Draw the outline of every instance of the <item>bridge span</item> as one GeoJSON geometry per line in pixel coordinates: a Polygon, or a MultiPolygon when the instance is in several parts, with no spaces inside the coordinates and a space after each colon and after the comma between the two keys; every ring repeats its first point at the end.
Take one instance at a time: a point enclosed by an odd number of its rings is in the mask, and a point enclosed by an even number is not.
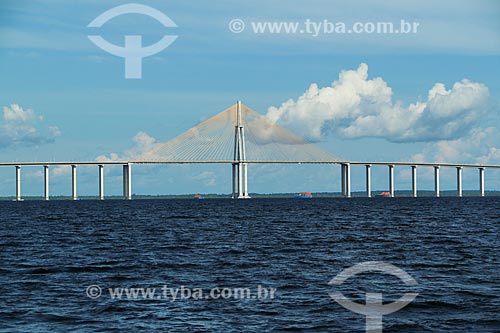
{"type": "Polygon", "coordinates": [[[281,127],[244,105],[239,101],[224,111],[164,143],[156,144],[153,148],[134,159],[110,161],[94,161],[0,162],[0,167],[14,167],[16,180],[15,200],[22,201],[21,186],[21,167],[43,167],[44,187],[44,200],[50,200],[49,185],[50,166],[71,166],[72,199],[77,201],[77,166],[96,166],[98,170],[99,193],[98,198],[104,201],[104,166],[121,165],[123,169],[123,197],[128,200],[132,199],[132,165],[151,164],[230,164],[232,168],[231,182],[232,186],[232,198],[244,199],[250,198],[248,188],[248,164],[340,164],[341,192],[344,197],[351,198],[351,166],[365,166],[366,197],[372,197],[372,185],[371,166],[384,166],[388,167],[389,197],[395,197],[394,167],[410,167],[412,176],[412,196],[417,198],[417,168],[434,168],[434,190],[436,198],[440,196],[440,168],[456,168],[456,193],[460,198],[463,194],[462,172],[464,168],[474,168],[478,170],[478,196],[485,196],[485,169],[500,169],[500,165],[488,164],[470,164],[437,162],[433,163],[412,162],[358,161],[341,160],[281,127]]]}

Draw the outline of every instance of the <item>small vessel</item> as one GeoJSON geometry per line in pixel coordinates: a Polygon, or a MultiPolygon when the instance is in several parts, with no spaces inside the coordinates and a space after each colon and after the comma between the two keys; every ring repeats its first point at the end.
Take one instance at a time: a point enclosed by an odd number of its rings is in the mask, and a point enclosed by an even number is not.
{"type": "Polygon", "coordinates": [[[384,191],[379,194],[375,196],[384,197],[390,197],[390,192],[386,191],[384,191]]]}
{"type": "Polygon", "coordinates": [[[196,194],[195,193],[194,198],[200,200],[204,199],[204,197],[200,194],[196,194]]]}
{"type": "Polygon", "coordinates": [[[311,192],[301,192],[294,197],[299,198],[308,199],[312,198],[312,196],[311,192]]]}

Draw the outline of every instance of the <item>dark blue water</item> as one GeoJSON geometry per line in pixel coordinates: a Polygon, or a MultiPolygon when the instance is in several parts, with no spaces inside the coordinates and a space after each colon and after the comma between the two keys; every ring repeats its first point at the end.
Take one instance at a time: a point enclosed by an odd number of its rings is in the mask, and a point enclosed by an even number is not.
{"type": "Polygon", "coordinates": [[[154,331],[177,332],[365,332],[365,317],[341,307],[328,294],[338,290],[358,303],[363,303],[366,292],[382,292],[385,302],[391,302],[407,292],[418,292],[419,296],[408,306],[383,318],[385,332],[500,332],[500,285],[499,252],[500,198],[423,198],[356,199],[258,199],[240,201],[222,200],[164,200],[104,201],[0,202],[0,332],[142,332],[154,331]],[[107,288],[162,288],[163,285],[201,289],[247,287],[277,288],[274,299],[183,299],[174,301],[167,299],[112,299],[107,288]],[[387,262],[404,270],[418,281],[418,286],[406,286],[397,278],[388,274],[364,273],[351,278],[341,286],[331,286],[327,283],[342,270],[355,264],[373,260],[387,262]],[[100,285],[102,296],[93,300],[85,294],[89,285],[100,285]]]}

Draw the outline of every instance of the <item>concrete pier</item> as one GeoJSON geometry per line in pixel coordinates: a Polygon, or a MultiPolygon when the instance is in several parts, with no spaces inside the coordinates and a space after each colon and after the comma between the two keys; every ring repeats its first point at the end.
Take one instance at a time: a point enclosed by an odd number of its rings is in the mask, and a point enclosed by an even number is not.
{"type": "Polygon", "coordinates": [[[484,174],[485,168],[481,167],[479,169],[479,188],[480,196],[483,197],[485,196],[485,189],[484,174]]]}
{"type": "Polygon", "coordinates": [[[240,198],[238,199],[246,198],[250,198],[248,191],[248,163],[244,162],[232,163],[232,198],[240,198]]]}
{"type": "Polygon", "coordinates": [[[390,164],[392,165],[388,165],[389,169],[389,189],[390,197],[395,197],[395,192],[394,187],[395,189],[394,178],[394,165],[390,164]]]}
{"type": "Polygon", "coordinates": [[[242,198],[243,196],[243,167],[242,163],[238,163],[238,198],[242,198]]]}
{"type": "Polygon", "coordinates": [[[345,164],[342,163],[341,166],[341,192],[343,197],[347,196],[346,195],[346,188],[345,171],[345,164]]]}
{"type": "Polygon", "coordinates": [[[413,165],[411,166],[412,170],[412,197],[416,198],[418,194],[417,193],[417,166],[415,165],[413,165]]]}
{"type": "Polygon", "coordinates": [[[244,184],[243,193],[244,197],[249,197],[248,192],[248,179],[247,175],[248,167],[248,163],[244,163],[243,167],[244,171],[244,184]]]}
{"type": "Polygon", "coordinates": [[[237,198],[237,165],[236,163],[232,163],[232,197],[233,199],[237,198]]]}
{"type": "Polygon", "coordinates": [[[19,166],[15,166],[16,174],[16,201],[22,201],[21,192],[21,167],[19,166]]]}
{"type": "Polygon", "coordinates": [[[48,165],[44,165],[44,200],[48,201],[49,199],[49,167],[48,165]]]}
{"type": "Polygon", "coordinates": [[[351,164],[347,163],[345,168],[346,176],[346,197],[349,198],[351,197],[351,186],[350,169],[350,165],[351,164]]]}
{"type": "Polygon", "coordinates": [[[366,170],[366,193],[367,197],[371,197],[371,166],[372,165],[368,164],[365,166],[366,170]]]}
{"type": "Polygon", "coordinates": [[[440,166],[434,166],[434,171],[435,195],[436,197],[440,197],[440,166]]]}
{"type": "Polygon", "coordinates": [[[457,195],[458,197],[462,197],[463,193],[463,187],[462,176],[462,172],[463,168],[462,167],[458,167],[456,168],[457,172],[457,195]]]}
{"type": "Polygon", "coordinates": [[[133,199],[132,198],[132,186],[131,167],[131,163],[128,163],[123,165],[123,195],[124,199],[129,200],[133,199]]]}
{"type": "Polygon", "coordinates": [[[72,198],[73,200],[77,200],[78,199],[77,192],[77,165],[71,165],[72,171],[72,198]]]}
{"type": "Polygon", "coordinates": [[[98,165],[99,171],[99,200],[104,200],[104,167],[101,163],[101,165],[98,165]]]}
{"type": "Polygon", "coordinates": [[[350,163],[342,163],[341,166],[341,176],[342,192],[342,196],[348,198],[352,197],[351,196],[351,191],[350,170],[350,163]]]}

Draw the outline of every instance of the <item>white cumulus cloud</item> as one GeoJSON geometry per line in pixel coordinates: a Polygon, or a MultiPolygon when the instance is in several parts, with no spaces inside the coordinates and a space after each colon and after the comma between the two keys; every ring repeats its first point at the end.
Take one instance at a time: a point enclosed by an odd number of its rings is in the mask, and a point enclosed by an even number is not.
{"type": "Polygon", "coordinates": [[[147,133],[140,131],[131,139],[134,143],[133,147],[127,150],[122,153],[111,153],[108,155],[99,155],[96,159],[96,161],[113,161],[126,160],[133,159],[154,148],[158,144],[157,140],[153,137],[149,136],[147,133]]]}
{"type": "Polygon", "coordinates": [[[19,104],[13,104],[10,106],[3,107],[3,117],[0,123],[0,148],[19,145],[36,145],[53,142],[57,136],[61,136],[61,132],[57,126],[49,126],[45,127],[43,124],[43,117],[36,114],[32,109],[23,109],[19,104]]]}
{"type": "Polygon", "coordinates": [[[461,138],[453,140],[444,140],[427,144],[423,151],[412,156],[412,160],[419,162],[448,162],[463,163],[486,164],[500,164],[500,130],[494,127],[486,128],[473,128],[468,134],[461,138]]]}
{"type": "Polygon", "coordinates": [[[485,85],[464,79],[448,89],[441,83],[437,83],[430,89],[426,100],[413,103],[406,106],[401,102],[393,100],[393,91],[381,77],[368,79],[368,65],[363,63],[355,70],[346,70],[341,72],[338,79],[328,87],[320,88],[314,83],[296,100],[291,99],[285,102],[279,107],[269,107],[267,116],[271,121],[288,128],[300,135],[313,140],[319,140],[329,134],[342,138],[351,139],[365,137],[381,137],[393,142],[407,142],[449,140],[456,139],[467,133],[487,111],[489,92],[485,85]]]}

